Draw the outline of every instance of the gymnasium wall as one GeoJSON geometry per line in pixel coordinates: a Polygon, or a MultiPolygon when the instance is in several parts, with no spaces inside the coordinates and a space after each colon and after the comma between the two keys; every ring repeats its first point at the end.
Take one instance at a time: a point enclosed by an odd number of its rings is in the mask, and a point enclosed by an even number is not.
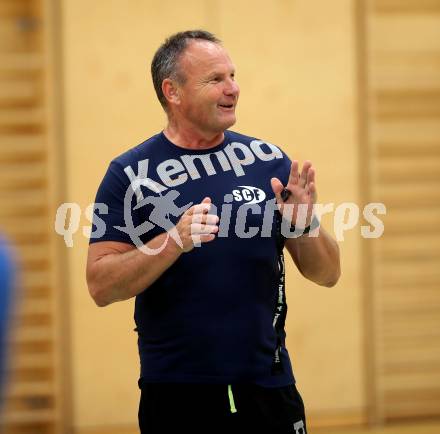
{"type": "MultiPolygon", "coordinates": [[[[360,208],[361,220],[340,239],[343,275],[336,288],[321,288],[304,280],[288,259],[288,301],[287,340],[300,390],[306,403],[310,427],[367,423],[373,424],[440,416],[440,275],[438,267],[440,239],[440,0],[341,0],[335,1],[275,0],[271,2],[236,0],[175,1],[131,0],[0,0],[0,229],[13,244],[19,277],[8,347],[9,359],[0,427],[6,434],[54,434],[73,431],[83,433],[136,432],[138,362],[133,317],[133,300],[99,309],[88,295],[85,279],[87,212],[110,159],[162,129],[167,121],[155,97],[149,75],[150,58],[166,36],[178,30],[200,27],[213,31],[223,40],[237,67],[237,80],[241,86],[237,130],[279,145],[294,159],[312,159],[317,171],[318,202],[339,207],[352,201],[360,208]],[[386,205],[385,232],[378,240],[361,238],[362,210],[368,202],[382,202],[386,205]],[[64,225],[54,223],[57,207],[66,201],[81,218],[69,249],[60,235],[64,225]]],[[[334,214],[324,217],[324,226],[333,232],[334,214]]],[[[76,225],[73,217],[65,224],[76,225]]]]}

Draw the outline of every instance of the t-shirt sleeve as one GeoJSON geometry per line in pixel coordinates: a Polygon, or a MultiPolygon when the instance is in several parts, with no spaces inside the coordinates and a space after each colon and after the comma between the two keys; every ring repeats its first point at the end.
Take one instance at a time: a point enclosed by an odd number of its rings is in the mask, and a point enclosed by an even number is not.
{"type": "Polygon", "coordinates": [[[110,164],[97,192],[94,207],[92,230],[90,238],[90,243],[102,241],[116,241],[134,244],[129,234],[123,229],[129,227],[135,227],[139,224],[137,212],[133,211],[136,198],[131,189],[129,178],[125,173],[121,164],[113,160],[110,164]]]}

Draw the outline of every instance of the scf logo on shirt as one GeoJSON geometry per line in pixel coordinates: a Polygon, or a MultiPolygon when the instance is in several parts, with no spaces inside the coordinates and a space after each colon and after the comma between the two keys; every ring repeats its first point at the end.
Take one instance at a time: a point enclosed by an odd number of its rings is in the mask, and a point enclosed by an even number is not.
{"type": "Polygon", "coordinates": [[[235,201],[240,202],[244,202],[248,204],[256,204],[261,202],[266,199],[266,195],[264,191],[256,187],[250,186],[239,186],[231,192],[235,201]]]}

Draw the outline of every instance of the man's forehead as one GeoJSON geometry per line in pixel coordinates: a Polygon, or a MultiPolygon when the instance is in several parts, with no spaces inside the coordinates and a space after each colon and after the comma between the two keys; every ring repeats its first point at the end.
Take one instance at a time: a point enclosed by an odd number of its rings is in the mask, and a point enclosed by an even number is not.
{"type": "Polygon", "coordinates": [[[208,41],[200,40],[195,41],[191,41],[188,45],[181,58],[181,65],[184,67],[202,66],[208,68],[213,67],[220,62],[223,63],[225,62],[233,64],[225,48],[219,44],[208,41]]]}

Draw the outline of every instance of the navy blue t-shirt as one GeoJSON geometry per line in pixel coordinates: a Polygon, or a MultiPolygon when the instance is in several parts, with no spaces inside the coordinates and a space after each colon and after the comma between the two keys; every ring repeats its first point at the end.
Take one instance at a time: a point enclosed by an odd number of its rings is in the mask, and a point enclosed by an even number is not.
{"type": "Polygon", "coordinates": [[[209,196],[220,219],[219,232],[214,240],[185,253],[149,287],[136,297],[135,318],[141,364],[141,377],[148,382],[222,383],[249,382],[271,387],[293,384],[294,378],[285,342],[284,321],[286,310],[284,288],[284,263],[282,257],[283,242],[279,234],[279,217],[270,183],[271,177],[277,177],[287,185],[291,162],[279,148],[271,144],[227,130],[224,141],[216,147],[204,150],[195,150],[179,147],[170,142],[163,133],[159,133],[113,160],[98,190],[93,230],[90,242],[119,241],[141,246],[159,234],[170,230],[186,209],[209,196]]]}

